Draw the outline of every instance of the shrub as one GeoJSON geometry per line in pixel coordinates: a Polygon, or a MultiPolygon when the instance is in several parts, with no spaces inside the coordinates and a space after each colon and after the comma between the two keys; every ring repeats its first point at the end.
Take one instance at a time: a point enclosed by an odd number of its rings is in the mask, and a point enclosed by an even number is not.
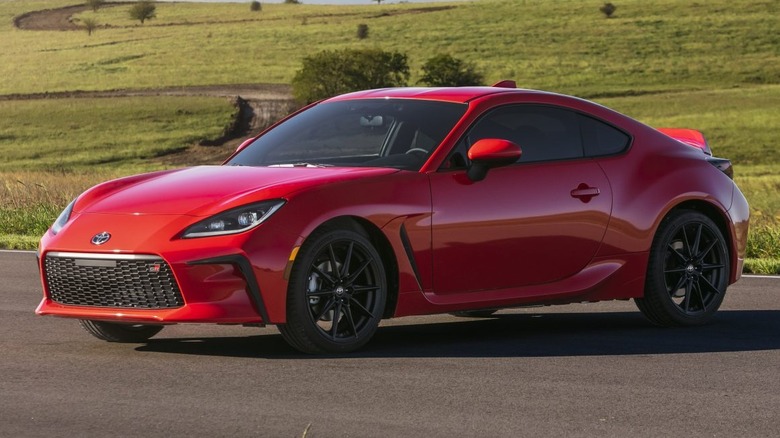
{"type": "Polygon", "coordinates": [[[81,20],[82,26],[88,33],[88,35],[90,35],[96,30],[98,26],[98,22],[95,19],[91,18],[83,18],[85,19],[81,20]]]}
{"type": "Polygon", "coordinates": [[[367,24],[359,24],[357,28],[357,35],[358,39],[364,39],[368,37],[369,32],[369,28],[367,24]]]}
{"type": "Polygon", "coordinates": [[[129,10],[129,14],[132,19],[140,20],[141,24],[144,24],[145,21],[149,19],[155,18],[156,14],[156,7],[152,1],[141,0],[134,4],[129,10]]]}
{"type": "Polygon", "coordinates": [[[284,0],[284,3],[287,4],[300,4],[302,3],[298,0],[284,0]]]}
{"type": "Polygon", "coordinates": [[[474,65],[453,57],[447,54],[441,54],[428,59],[422,67],[422,74],[420,82],[427,85],[439,87],[446,86],[459,86],[482,85],[484,79],[482,74],[477,71],[474,65]]]}
{"type": "Polygon", "coordinates": [[[339,94],[366,89],[400,86],[406,85],[410,75],[406,55],[398,52],[386,52],[379,49],[366,49],[360,50],[345,49],[337,51],[325,51],[304,58],[302,68],[296,72],[292,82],[294,96],[301,102],[309,103],[339,94]]]}
{"type": "Polygon", "coordinates": [[[250,10],[253,11],[261,11],[262,7],[261,3],[259,1],[255,0],[250,3],[250,10]]]}
{"type": "Polygon", "coordinates": [[[617,6],[616,6],[610,2],[608,2],[598,9],[607,17],[605,18],[611,18],[617,8],[617,6]]]}

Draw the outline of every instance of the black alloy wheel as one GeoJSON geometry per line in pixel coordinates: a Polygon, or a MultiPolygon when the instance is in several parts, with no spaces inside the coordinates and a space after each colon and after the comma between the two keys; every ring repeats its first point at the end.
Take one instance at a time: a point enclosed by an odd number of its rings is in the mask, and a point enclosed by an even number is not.
{"type": "Polygon", "coordinates": [[[303,246],[292,270],[288,291],[288,323],[278,327],[286,341],[300,351],[308,353],[342,353],[356,350],[366,344],[373,335],[383,315],[387,291],[387,283],[383,264],[378,253],[366,236],[360,232],[344,229],[325,229],[313,233],[303,246]]]}
{"type": "Polygon", "coordinates": [[[683,326],[704,324],[711,319],[722,303],[729,281],[730,263],[726,242],[720,230],[712,220],[700,212],[688,210],[682,210],[672,214],[663,221],[657,233],[650,253],[644,298],[635,299],[637,306],[651,322],[664,326],[683,326]]]}

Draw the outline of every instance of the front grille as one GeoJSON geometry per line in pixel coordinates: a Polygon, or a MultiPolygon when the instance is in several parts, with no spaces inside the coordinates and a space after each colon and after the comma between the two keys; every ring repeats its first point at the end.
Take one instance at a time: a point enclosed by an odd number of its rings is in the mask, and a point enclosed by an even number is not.
{"type": "Polygon", "coordinates": [[[183,305],[182,297],[169,265],[161,258],[154,256],[137,255],[121,256],[94,254],[62,253],[51,253],[46,256],[45,263],[46,280],[51,299],[58,303],[68,305],[129,308],[148,309],[175,308],[183,305]]]}

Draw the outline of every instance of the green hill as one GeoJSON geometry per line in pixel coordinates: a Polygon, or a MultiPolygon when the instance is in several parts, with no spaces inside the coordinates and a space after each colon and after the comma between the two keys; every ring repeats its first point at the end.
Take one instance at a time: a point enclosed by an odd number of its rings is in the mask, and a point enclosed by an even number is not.
{"type": "Polygon", "coordinates": [[[608,19],[599,11],[600,1],[484,0],[447,3],[344,6],[265,4],[261,12],[251,12],[247,3],[157,3],[157,17],[142,25],[128,18],[129,3],[75,14],[74,23],[89,17],[104,25],[89,37],[85,31],[21,31],[13,27],[13,18],[27,11],[67,5],[68,1],[5,1],[0,2],[0,40],[4,41],[0,54],[0,94],[83,89],[145,88],[172,85],[205,85],[239,83],[289,83],[303,56],[326,49],[372,47],[406,52],[416,73],[427,58],[443,52],[475,62],[485,72],[488,82],[511,78],[523,86],[591,97],[664,91],[727,88],[737,85],[780,83],[780,2],[772,0],[754,1],[712,0],[694,2],[687,0],[619,0],[614,18],[608,19]],[[369,38],[360,41],[355,34],[360,23],[369,25],[369,38]]]}

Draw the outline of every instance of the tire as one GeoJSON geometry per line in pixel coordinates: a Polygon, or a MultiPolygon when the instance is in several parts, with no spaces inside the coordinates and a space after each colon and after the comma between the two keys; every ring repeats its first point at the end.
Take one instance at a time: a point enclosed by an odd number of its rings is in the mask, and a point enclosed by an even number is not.
{"type": "Polygon", "coordinates": [[[451,312],[450,315],[458,317],[484,318],[492,316],[499,309],[484,309],[480,310],[472,310],[451,312]]]}
{"type": "Polygon", "coordinates": [[[379,254],[365,235],[355,230],[325,228],[314,232],[303,245],[291,271],[287,300],[287,324],[277,326],[285,340],[294,348],[302,352],[314,354],[351,352],[364,346],[374,334],[383,315],[387,293],[387,281],[383,263],[379,254]]]}
{"type": "Polygon", "coordinates": [[[671,214],[661,223],[651,247],[646,277],[644,297],[635,299],[636,306],[652,323],[662,326],[693,326],[705,324],[711,320],[723,301],[729,281],[730,266],[727,245],[722,233],[713,221],[702,213],[690,210],[681,210],[671,214]]]}
{"type": "Polygon", "coordinates": [[[161,331],[164,327],[161,325],[152,325],[130,324],[116,323],[88,320],[79,320],[81,327],[94,336],[99,339],[111,342],[128,343],[139,343],[144,342],[161,331]]]}

